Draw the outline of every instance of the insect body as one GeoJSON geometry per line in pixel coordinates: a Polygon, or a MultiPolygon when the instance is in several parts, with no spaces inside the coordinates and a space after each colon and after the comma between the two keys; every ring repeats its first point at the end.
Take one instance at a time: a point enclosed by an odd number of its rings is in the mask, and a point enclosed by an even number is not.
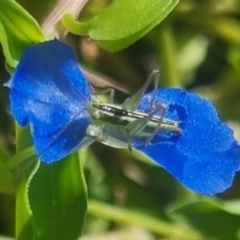
{"type": "Polygon", "coordinates": [[[110,146],[122,148],[131,148],[131,137],[137,137],[146,138],[146,144],[149,144],[154,137],[160,132],[169,131],[181,135],[182,132],[179,126],[181,122],[171,120],[164,117],[167,108],[164,105],[158,104],[154,108],[153,104],[155,95],[154,94],[149,107],[152,109],[149,114],[138,111],[136,109],[146,89],[151,82],[155,80],[155,92],[156,92],[158,76],[158,71],[153,71],[146,82],[143,87],[121,105],[113,104],[113,92],[111,92],[109,101],[106,103],[99,102],[98,99],[93,97],[93,100],[88,103],[88,112],[91,118],[92,124],[88,129],[87,134],[94,138],[95,137],[97,141],[110,146]]]}
{"type": "Polygon", "coordinates": [[[127,148],[131,149],[131,137],[139,137],[146,138],[146,144],[150,143],[154,136],[160,132],[169,131],[182,135],[181,129],[179,127],[179,122],[164,118],[160,116],[155,116],[155,112],[157,112],[158,108],[151,114],[149,114],[137,111],[132,111],[126,110],[120,105],[105,103],[90,103],[88,109],[92,122],[92,126],[100,126],[96,128],[95,135],[92,127],[92,137],[96,137],[96,140],[110,146],[114,147],[123,148],[127,148]]]}
{"type": "Polygon", "coordinates": [[[143,127],[136,132],[135,136],[145,137],[149,137],[156,128],[160,125],[160,131],[171,131],[175,132],[180,133],[181,131],[179,127],[179,122],[170,120],[168,119],[155,116],[149,117],[149,114],[143,113],[144,112],[124,110],[121,106],[113,104],[96,103],[92,103],[90,112],[92,119],[94,125],[104,124],[107,128],[127,129],[128,124],[139,121],[146,119],[146,122],[143,127]]]}

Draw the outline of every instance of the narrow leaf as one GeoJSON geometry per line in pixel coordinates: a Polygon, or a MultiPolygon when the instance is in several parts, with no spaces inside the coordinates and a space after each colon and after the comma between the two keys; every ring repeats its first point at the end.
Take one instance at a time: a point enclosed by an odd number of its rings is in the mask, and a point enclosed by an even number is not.
{"type": "Polygon", "coordinates": [[[10,0],[0,0],[0,41],[3,46],[3,51],[7,60],[8,64],[13,67],[15,67],[17,62],[19,59],[23,50],[27,45],[37,43],[43,41],[44,37],[38,24],[33,17],[24,10],[16,1],[10,0]]]}
{"type": "Polygon", "coordinates": [[[203,201],[198,201],[184,204],[179,206],[172,207],[169,212],[169,216],[178,222],[187,226],[191,228],[191,229],[195,229],[199,231],[205,235],[207,239],[213,239],[226,240],[230,239],[233,240],[237,240],[237,233],[239,230],[239,223],[240,219],[239,215],[232,214],[224,209],[224,205],[217,201],[211,200],[212,201],[205,200],[201,200],[203,201]]]}
{"type": "Polygon", "coordinates": [[[59,161],[48,165],[42,162],[38,170],[31,180],[29,188],[29,201],[33,216],[33,220],[35,228],[35,239],[40,240],[50,239],[67,240],[76,239],[80,236],[82,231],[87,208],[86,189],[82,169],[80,165],[77,153],[59,161]]]}
{"type": "Polygon", "coordinates": [[[0,193],[8,190],[8,188],[12,180],[12,174],[8,168],[7,168],[5,164],[8,160],[10,157],[4,150],[0,148],[0,193]]]}
{"type": "MultiPolygon", "coordinates": [[[[16,239],[18,240],[33,239],[33,227],[31,215],[31,211],[29,207],[28,198],[28,186],[30,173],[32,169],[25,165],[18,169],[21,174],[21,179],[18,186],[17,185],[16,200],[16,239]],[[23,172],[27,168],[28,172],[23,172]]],[[[16,149],[17,153],[18,153],[27,149],[32,145],[31,141],[31,137],[30,128],[28,127],[23,128],[19,127],[16,123],[16,149]]],[[[12,158],[9,162],[9,167],[17,167],[13,165],[12,164],[12,158]]],[[[29,155],[25,155],[27,159],[28,157],[29,159],[29,155]]],[[[19,159],[15,160],[18,161],[19,159]]]]}

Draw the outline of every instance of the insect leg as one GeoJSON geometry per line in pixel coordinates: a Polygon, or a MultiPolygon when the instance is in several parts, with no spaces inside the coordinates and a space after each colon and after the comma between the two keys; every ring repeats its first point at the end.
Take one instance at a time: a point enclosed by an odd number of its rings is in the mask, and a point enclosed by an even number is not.
{"type": "MultiPolygon", "coordinates": [[[[158,133],[161,128],[163,121],[166,111],[166,107],[163,105],[159,104],[160,106],[155,109],[161,111],[161,114],[157,125],[155,129],[149,137],[146,142],[146,145],[148,145],[158,133]]],[[[180,136],[182,135],[182,131],[179,127],[178,129],[178,123],[179,125],[180,121],[175,121],[175,127],[171,129],[172,128],[168,128],[168,130],[176,133],[180,136]]],[[[157,112],[158,111],[154,112],[157,113],[157,112]]]]}
{"type": "Polygon", "coordinates": [[[166,112],[166,107],[160,104],[155,108],[157,109],[154,109],[158,111],[154,111],[156,113],[160,111],[161,111],[161,113],[159,121],[156,128],[155,129],[149,138],[147,139],[146,144],[147,145],[149,144],[159,131],[161,128],[161,124],[166,112]]]}
{"type": "Polygon", "coordinates": [[[150,114],[142,119],[138,119],[129,123],[125,128],[124,130],[128,140],[128,148],[130,152],[132,152],[131,141],[131,136],[136,136],[146,127],[148,123],[151,119],[157,112],[162,111],[161,117],[160,119],[157,127],[151,135],[147,140],[147,144],[151,141],[158,132],[161,127],[161,123],[163,118],[165,114],[165,108],[164,106],[159,104],[150,114]]]}
{"type": "Polygon", "coordinates": [[[155,70],[152,71],[147,80],[145,84],[135,93],[131,97],[126,100],[125,101],[122,106],[125,110],[133,111],[137,108],[140,101],[147,88],[153,80],[155,82],[155,86],[157,86],[157,84],[159,77],[159,71],[155,69],[155,70]]]}
{"type": "Polygon", "coordinates": [[[104,126],[98,126],[91,124],[88,128],[86,134],[88,137],[93,138],[94,138],[94,140],[99,142],[103,144],[114,148],[123,149],[127,149],[128,147],[128,146],[125,140],[120,139],[118,135],[123,133],[116,131],[113,133],[112,131],[104,126]],[[111,131],[111,133],[109,132],[111,131]]]}
{"type": "Polygon", "coordinates": [[[109,94],[108,103],[114,104],[112,103],[114,103],[115,91],[114,89],[110,88],[109,90],[109,94]]]}
{"type": "Polygon", "coordinates": [[[99,126],[92,124],[87,128],[86,135],[93,138],[97,141],[99,142],[103,142],[107,140],[108,136],[108,132],[105,126],[103,125],[99,126]]]}
{"type": "Polygon", "coordinates": [[[160,117],[157,130],[154,131],[158,132],[161,126],[161,124],[163,117],[164,117],[166,108],[163,105],[159,104],[151,113],[142,119],[138,119],[129,123],[125,128],[125,129],[129,134],[131,136],[137,135],[140,132],[146,127],[148,123],[154,115],[160,111],[162,111],[161,117],[160,117]]]}

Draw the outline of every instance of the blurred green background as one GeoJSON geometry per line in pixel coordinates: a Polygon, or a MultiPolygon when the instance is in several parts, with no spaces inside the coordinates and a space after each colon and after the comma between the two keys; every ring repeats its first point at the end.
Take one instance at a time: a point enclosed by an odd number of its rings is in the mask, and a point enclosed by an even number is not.
{"type": "MultiPolygon", "coordinates": [[[[152,30],[148,34],[126,49],[112,53],[102,49],[96,42],[88,37],[80,37],[69,33],[65,40],[74,47],[75,52],[82,64],[90,69],[115,79],[113,84],[118,90],[122,85],[130,95],[142,86],[152,69],[156,68],[160,70],[160,79],[159,86],[180,87],[199,94],[210,99],[216,107],[221,119],[228,122],[234,130],[236,138],[240,141],[240,0],[180,0],[179,4],[164,21],[152,30]]],[[[160,167],[145,161],[141,161],[139,157],[123,150],[116,150],[98,143],[95,143],[84,151],[84,159],[85,175],[88,189],[89,205],[89,210],[85,224],[83,240],[131,239],[149,240],[160,239],[210,239],[231,240],[240,239],[240,177],[237,173],[233,186],[223,193],[213,198],[196,195],[179,184],[176,180],[160,167]]],[[[0,146],[14,154],[14,123],[9,113],[8,89],[0,86],[0,146]]],[[[0,235],[7,236],[14,236],[14,192],[7,194],[0,194],[0,235]]],[[[57,1],[17,0],[41,24],[57,1]]],[[[81,14],[81,19],[85,20],[97,14],[112,1],[91,1],[87,5],[81,14]]],[[[0,80],[2,84],[8,80],[10,76],[5,67],[5,59],[1,48],[0,50],[0,80]]],[[[129,94],[127,94],[117,90],[116,101],[121,103],[129,94]]]]}

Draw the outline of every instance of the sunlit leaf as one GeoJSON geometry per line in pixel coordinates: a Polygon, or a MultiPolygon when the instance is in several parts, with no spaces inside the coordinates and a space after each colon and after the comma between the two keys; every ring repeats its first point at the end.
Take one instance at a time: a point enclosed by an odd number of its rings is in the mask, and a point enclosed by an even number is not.
{"type": "Polygon", "coordinates": [[[229,49],[228,56],[228,60],[230,63],[239,74],[240,72],[239,66],[240,64],[240,45],[238,44],[236,45],[231,45],[233,46],[229,49]]]}
{"type": "Polygon", "coordinates": [[[239,32],[240,30],[240,24],[238,20],[234,18],[222,17],[218,17],[220,18],[215,18],[213,19],[208,23],[209,25],[216,34],[219,37],[228,42],[232,44],[240,44],[240,36],[239,32]]]}
{"type": "Polygon", "coordinates": [[[39,26],[33,17],[26,12],[18,3],[12,0],[0,0],[0,41],[3,47],[3,51],[5,55],[7,61],[10,66],[15,67],[17,62],[19,59],[24,48],[30,44],[38,43],[44,40],[44,37],[39,26]]]}
{"type": "Polygon", "coordinates": [[[236,215],[240,215],[240,200],[238,199],[234,200],[225,201],[222,205],[222,206],[224,209],[226,211],[232,214],[236,215]]]}
{"type": "Polygon", "coordinates": [[[135,0],[131,1],[125,0],[115,0],[98,15],[89,21],[87,22],[79,22],[74,20],[72,16],[68,15],[64,16],[63,22],[70,32],[81,35],[88,35],[95,40],[99,41],[99,44],[110,51],[116,51],[124,48],[135,42],[162,21],[172,10],[178,2],[178,0],[152,0],[150,5],[148,1],[135,0]]]}

